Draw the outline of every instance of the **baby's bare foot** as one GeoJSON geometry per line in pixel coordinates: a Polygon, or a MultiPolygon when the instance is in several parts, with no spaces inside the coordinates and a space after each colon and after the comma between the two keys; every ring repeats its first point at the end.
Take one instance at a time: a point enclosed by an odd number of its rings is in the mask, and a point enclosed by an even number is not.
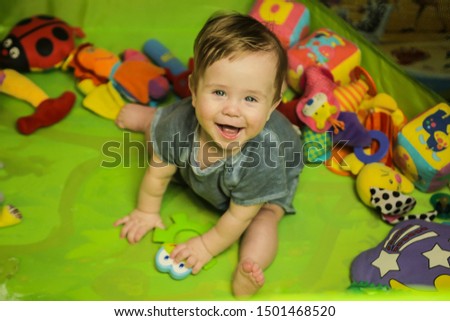
{"type": "Polygon", "coordinates": [[[258,264],[249,259],[247,259],[241,262],[240,262],[236,269],[234,276],[232,287],[233,287],[233,292],[236,297],[243,297],[250,296],[256,293],[263,285],[265,280],[264,276],[263,271],[258,264]]]}
{"type": "Polygon", "coordinates": [[[120,111],[115,121],[116,125],[120,128],[138,132],[145,132],[147,131],[154,113],[154,108],[136,104],[126,104],[120,111]]]}

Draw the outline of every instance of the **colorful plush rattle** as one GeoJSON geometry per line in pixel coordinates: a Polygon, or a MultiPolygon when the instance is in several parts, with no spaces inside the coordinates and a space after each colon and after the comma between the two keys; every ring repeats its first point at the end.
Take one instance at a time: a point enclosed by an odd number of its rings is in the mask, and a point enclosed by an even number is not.
{"type": "Polygon", "coordinates": [[[155,257],[155,261],[156,267],[159,271],[165,273],[169,273],[172,278],[176,280],[181,280],[187,277],[192,271],[192,269],[186,267],[184,262],[176,263],[170,258],[170,254],[176,246],[176,244],[170,243],[165,243],[160,248],[157,253],[155,257]]]}
{"type": "MultiPolygon", "coordinates": [[[[163,273],[168,273],[174,280],[181,280],[189,276],[192,270],[186,267],[184,262],[177,263],[176,265],[170,257],[170,254],[177,244],[184,242],[194,236],[197,236],[205,232],[210,228],[210,224],[204,224],[197,222],[188,220],[187,215],[182,213],[178,213],[171,216],[171,220],[175,223],[164,229],[155,229],[153,236],[153,242],[159,243],[163,243],[155,257],[155,263],[157,270],[163,273]]],[[[207,270],[217,263],[214,258],[202,268],[207,270]]]]}

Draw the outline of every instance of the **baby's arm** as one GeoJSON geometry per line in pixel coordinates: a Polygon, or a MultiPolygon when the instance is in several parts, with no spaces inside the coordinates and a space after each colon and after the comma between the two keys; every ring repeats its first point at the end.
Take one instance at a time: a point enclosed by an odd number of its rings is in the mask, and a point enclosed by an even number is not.
{"type": "Polygon", "coordinates": [[[164,228],[160,215],[160,210],[162,199],[171,178],[177,170],[177,166],[166,163],[161,160],[153,153],[150,164],[145,174],[140,188],[137,207],[128,215],[118,220],[113,224],[116,226],[123,225],[120,235],[120,237],[127,238],[130,243],[138,243],[145,234],[156,227],[164,228]]]}
{"type": "Polygon", "coordinates": [[[174,249],[171,255],[177,262],[185,260],[187,266],[192,268],[194,274],[198,273],[200,270],[212,257],[217,255],[226,249],[236,241],[237,241],[250,224],[253,218],[257,215],[263,204],[244,206],[236,204],[231,201],[229,209],[222,215],[215,226],[201,236],[190,239],[186,243],[180,244],[174,249]]]}

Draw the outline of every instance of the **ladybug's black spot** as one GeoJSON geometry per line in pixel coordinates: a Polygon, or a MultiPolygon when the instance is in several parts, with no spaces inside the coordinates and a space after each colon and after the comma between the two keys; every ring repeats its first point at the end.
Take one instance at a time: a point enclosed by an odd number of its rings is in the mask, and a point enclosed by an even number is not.
{"type": "Polygon", "coordinates": [[[31,16],[30,18],[26,18],[19,21],[16,25],[18,26],[22,26],[28,24],[32,21],[32,20],[31,16]]]}
{"type": "Polygon", "coordinates": [[[38,15],[35,17],[45,20],[53,20],[54,18],[54,16],[48,15],[38,15]]]}
{"type": "Polygon", "coordinates": [[[60,27],[54,27],[52,30],[52,35],[53,33],[54,37],[60,40],[65,41],[69,39],[69,35],[67,31],[64,28],[60,27]]]}
{"type": "Polygon", "coordinates": [[[36,42],[36,51],[42,56],[49,56],[53,51],[53,44],[51,40],[45,37],[40,39],[36,42]]]}

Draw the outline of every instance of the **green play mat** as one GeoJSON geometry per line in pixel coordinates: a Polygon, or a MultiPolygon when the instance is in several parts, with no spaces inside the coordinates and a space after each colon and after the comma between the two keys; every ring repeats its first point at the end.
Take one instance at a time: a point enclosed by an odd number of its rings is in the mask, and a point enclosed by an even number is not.
{"type": "MultiPolygon", "coordinates": [[[[153,258],[160,245],[152,242],[152,234],[147,235],[138,245],[130,245],[119,237],[119,231],[112,223],[133,208],[144,169],[141,163],[144,157],[137,146],[143,135],[121,131],[112,121],[101,117],[81,106],[82,96],[78,91],[76,105],[67,118],[54,126],[40,130],[29,136],[20,135],[15,128],[17,118],[32,113],[32,106],[0,93],[0,160],[5,165],[0,171],[0,191],[4,194],[5,203],[15,205],[24,214],[21,224],[0,229],[0,300],[231,300],[230,279],[237,260],[237,245],[233,246],[217,257],[214,267],[181,281],[176,281],[155,269],[153,258]],[[122,142],[123,166],[111,168],[100,166],[108,157],[102,153],[102,146],[109,141],[122,142]]],[[[378,244],[391,228],[357,198],[354,189],[354,179],[337,175],[322,166],[308,167],[302,173],[294,204],[299,213],[287,217],[279,224],[280,244],[277,258],[266,272],[267,283],[254,299],[259,300],[411,299],[450,300],[450,294],[414,291],[403,293],[383,292],[357,293],[347,290],[350,284],[350,264],[358,254],[378,244]]],[[[167,46],[182,61],[187,63],[192,54],[192,43],[203,22],[215,11],[225,8],[248,13],[254,1],[230,0],[199,1],[155,0],[110,1],[106,0],[17,0],[0,2],[0,38],[4,37],[18,20],[36,14],[51,14],[83,29],[87,36],[84,40],[118,53],[128,48],[141,49],[145,41],[154,37],[167,46]]],[[[311,30],[324,26],[357,43],[362,51],[363,65],[370,71],[380,90],[394,96],[409,118],[443,100],[411,79],[359,35],[315,1],[303,1],[311,11],[311,30]]],[[[173,183],[164,199],[162,213],[165,223],[170,227],[172,215],[182,214],[202,224],[213,224],[218,214],[189,191],[173,183]]],[[[73,76],[68,72],[53,70],[43,73],[33,73],[27,75],[53,98],[66,90],[76,91],[73,76]]],[[[415,191],[417,213],[430,210],[429,195],[415,191]]]]}

